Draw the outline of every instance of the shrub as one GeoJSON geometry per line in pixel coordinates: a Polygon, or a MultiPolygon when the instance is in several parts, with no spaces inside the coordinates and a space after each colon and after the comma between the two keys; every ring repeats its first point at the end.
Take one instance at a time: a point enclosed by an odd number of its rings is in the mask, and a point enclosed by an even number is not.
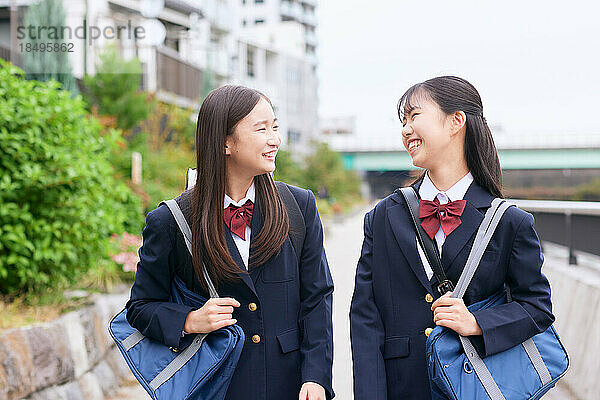
{"type": "MultiPolygon", "coordinates": [[[[117,171],[117,177],[121,180],[128,182],[142,200],[144,214],[156,208],[161,201],[177,197],[185,188],[187,168],[195,168],[195,153],[186,146],[166,144],[156,151],[151,151],[145,141],[132,146],[116,150],[112,157],[112,161],[117,171]],[[138,151],[142,157],[142,185],[134,185],[130,183],[131,167],[131,151],[138,151]]],[[[146,135],[139,134],[140,141],[146,135]]],[[[129,231],[131,233],[141,233],[141,229],[139,232],[129,231]]]]}
{"type": "Polygon", "coordinates": [[[116,117],[117,127],[126,131],[131,129],[148,116],[154,105],[148,98],[147,94],[139,91],[141,83],[142,69],[140,61],[136,59],[126,61],[120,57],[114,47],[108,47],[100,54],[95,77],[87,75],[84,78],[84,95],[89,107],[97,107],[98,114],[116,117]]]}
{"type": "Polygon", "coordinates": [[[139,232],[143,223],[140,202],[124,184],[114,180],[113,169],[108,160],[120,134],[113,129],[105,136],[100,136],[100,123],[86,113],[81,97],[72,98],[68,91],[60,90],[60,84],[55,81],[42,82],[25,80],[21,70],[0,59],[0,218],[0,294],[33,289],[40,289],[61,282],[70,281],[107,256],[107,248],[111,234],[126,231],[139,232]]]}
{"type": "MultiPolygon", "coordinates": [[[[170,145],[185,146],[193,152],[195,147],[195,143],[196,123],[190,118],[193,114],[193,110],[158,101],[155,105],[155,107],[146,120],[142,121],[136,130],[147,134],[146,141],[150,150],[155,151],[159,150],[166,145],[170,145]]],[[[128,139],[133,142],[135,138],[128,139]]]]}

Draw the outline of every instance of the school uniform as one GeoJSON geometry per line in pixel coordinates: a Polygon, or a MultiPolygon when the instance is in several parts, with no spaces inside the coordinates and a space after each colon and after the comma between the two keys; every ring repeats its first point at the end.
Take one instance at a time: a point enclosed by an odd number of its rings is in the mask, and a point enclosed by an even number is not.
{"type": "MultiPolygon", "coordinates": [[[[377,204],[375,208],[364,216],[364,240],[356,274],[355,288],[350,311],[352,352],[354,365],[354,391],[356,400],[382,400],[411,399],[426,400],[431,398],[426,362],[425,347],[427,336],[434,327],[431,305],[440,295],[437,290],[437,282],[416,239],[416,235],[406,202],[401,194],[394,193],[377,204]]],[[[502,289],[505,282],[510,288],[514,302],[473,313],[484,334],[470,337],[482,357],[502,352],[547,329],[553,323],[548,279],[541,273],[543,258],[532,215],[512,206],[504,215],[483,256],[478,269],[463,298],[467,306],[484,299],[502,289]]],[[[475,182],[470,173],[447,191],[440,193],[426,176],[413,185],[423,200],[438,200],[439,204],[464,199],[466,203],[459,226],[446,236],[441,228],[435,236],[443,267],[448,278],[456,285],[471,249],[476,232],[494,196],[475,182]]]]}
{"type": "MultiPolygon", "coordinates": [[[[333,398],[332,377],[333,342],[332,337],[332,300],[333,284],[323,246],[323,232],[313,192],[288,185],[302,212],[307,228],[299,265],[290,237],[286,238],[281,250],[262,265],[239,273],[241,279],[237,282],[221,283],[217,289],[221,297],[233,297],[242,304],[234,310],[233,317],[244,331],[246,337],[243,350],[226,397],[230,400],[266,400],[297,399],[302,383],[314,382],[324,387],[328,398],[333,398]]],[[[191,258],[174,219],[166,206],[161,206],[148,214],[143,234],[143,245],[139,250],[140,260],[127,309],[128,322],[143,334],[175,348],[185,348],[194,335],[182,335],[186,317],[193,308],[168,302],[172,277],[177,274],[191,290],[208,297],[195,275],[191,258]]],[[[247,270],[248,259],[252,257],[253,250],[250,245],[260,233],[263,223],[258,196],[254,196],[254,184],[244,200],[237,203],[225,197],[225,208],[230,204],[239,205],[250,199],[254,204],[251,226],[246,228],[245,240],[232,234],[231,230],[224,224],[225,238],[230,253],[241,270],[247,270]]],[[[177,200],[190,226],[191,205],[189,192],[185,192],[177,200]]]]}

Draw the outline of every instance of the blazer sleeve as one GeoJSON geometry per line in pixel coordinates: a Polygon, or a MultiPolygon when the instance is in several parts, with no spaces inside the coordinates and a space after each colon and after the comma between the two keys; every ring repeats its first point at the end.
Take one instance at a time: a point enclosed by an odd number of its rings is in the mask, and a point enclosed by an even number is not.
{"type": "Polygon", "coordinates": [[[385,334],[383,322],[374,298],[372,278],[373,254],[373,245],[372,222],[374,210],[365,215],[364,222],[364,239],[360,258],[358,262],[355,280],[355,286],[350,309],[350,329],[353,363],[354,387],[354,395],[356,400],[387,400],[387,386],[383,353],[385,334]]]}
{"type": "Polygon", "coordinates": [[[534,229],[534,217],[526,212],[517,228],[515,236],[511,247],[506,282],[510,289],[512,297],[512,302],[488,309],[477,311],[473,313],[483,333],[483,339],[477,349],[482,357],[488,356],[504,351],[521,343],[529,338],[545,331],[555,321],[552,312],[550,285],[546,277],[542,274],[541,270],[544,259],[541,251],[539,239],[534,229]]]}
{"type": "Polygon", "coordinates": [[[299,324],[302,334],[302,341],[300,346],[301,358],[301,375],[303,383],[310,382],[318,383],[326,390],[328,398],[332,398],[334,394],[332,386],[333,340],[332,313],[332,303],[333,283],[323,245],[323,231],[321,221],[316,206],[316,202],[313,192],[306,190],[307,197],[304,207],[303,213],[306,225],[306,233],[300,260],[300,301],[299,324]]]}
{"type": "Polygon", "coordinates": [[[148,214],[146,218],[146,225],[143,231],[143,244],[139,251],[139,259],[135,280],[131,290],[130,299],[127,303],[127,319],[131,325],[137,329],[145,336],[152,338],[172,347],[183,347],[193,335],[187,335],[182,339],[181,335],[187,315],[194,308],[184,305],[170,302],[171,282],[173,275],[174,253],[175,249],[169,231],[171,214],[165,205],[148,214]]]}

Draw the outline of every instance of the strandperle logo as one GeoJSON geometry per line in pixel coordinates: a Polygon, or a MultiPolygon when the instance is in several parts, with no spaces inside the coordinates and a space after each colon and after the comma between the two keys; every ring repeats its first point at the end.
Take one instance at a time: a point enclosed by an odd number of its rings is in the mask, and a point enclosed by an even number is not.
{"type": "Polygon", "coordinates": [[[107,26],[101,27],[85,24],[73,27],[69,26],[38,26],[30,25],[17,27],[17,39],[23,41],[35,41],[50,40],[55,41],[68,42],[74,39],[86,40],[88,45],[92,45],[94,40],[101,38],[110,40],[123,38],[140,40],[146,37],[145,27],[141,26],[133,26],[131,21],[128,21],[127,25],[107,26]]]}

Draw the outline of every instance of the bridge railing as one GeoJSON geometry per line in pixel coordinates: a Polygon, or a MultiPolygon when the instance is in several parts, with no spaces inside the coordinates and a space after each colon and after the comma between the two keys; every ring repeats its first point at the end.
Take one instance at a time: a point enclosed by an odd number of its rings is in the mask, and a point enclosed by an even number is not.
{"type": "Polygon", "coordinates": [[[535,228],[542,242],[546,241],[559,244],[569,248],[569,264],[573,265],[577,264],[576,250],[600,256],[600,202],[555,201],[537,200],[527,200],[507,199],[520,208],[533,214],[535,219],[535,228]]]}

